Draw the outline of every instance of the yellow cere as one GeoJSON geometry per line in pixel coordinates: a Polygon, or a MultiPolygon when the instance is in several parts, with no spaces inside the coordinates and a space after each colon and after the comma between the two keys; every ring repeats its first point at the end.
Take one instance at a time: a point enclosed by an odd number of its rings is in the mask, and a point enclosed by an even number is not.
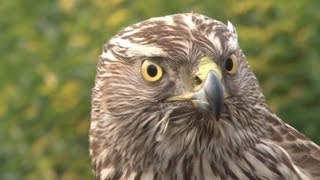
{"type": "Polygon", "coordinates": [[[214,71],[217,75],[218,79],[221,80],[222,78],[222,74],[219,68],[215,62],[211,59],[208,57],[202,57],[204,58],[200,59],[198,67],[198,72],[197,70],[196,74],[203,82],[206,79],[207,75],[210,71],[214,71]]]}
{"type": "MultiPolygon", "coordinates": [[[[222,74],[219,68],[215,62],[211,59],[208,57],[204,57],[199,60],[198,71],[194,74],[197,76],[204,82],[207,76],[210,71],[214,71],[216,74],[219,80],[221,81],[222,77],[222,74]]],[[[201,88],[200,85],[196,87],[195,90],[197,90],[201,88]]]]}
{"type": "MultiPolygon", "coordinates": [[[[208,57],[204,57],[199,60],[199,63],[197,71],[196,70],[195,75],[199,77],[203,82],[205,81],[209,72],[211,71],[215,72],[219,80],[221,81],[222,77],[222,74],[220,69],[214,61],[208,57]]],[[[193,96],[195,92],[197,92],[202,89],[202,84],[200,84],[196,86],[192,92],[188,92],[184,94],[176,96],[174,96],[168,99],[169,101],[188,100],[192,99],[193,96]]],[[[224,96],[226,97],[227,96],[226,92],[224,92],[224,96]]],[[[193,101],[191,102],[196,103],[196,101],[193,101]]]]}

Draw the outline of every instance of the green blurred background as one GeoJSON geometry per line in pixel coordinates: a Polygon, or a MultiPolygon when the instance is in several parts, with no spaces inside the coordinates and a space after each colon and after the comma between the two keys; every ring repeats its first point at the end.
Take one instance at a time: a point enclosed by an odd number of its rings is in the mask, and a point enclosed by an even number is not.
{"type": "Polygon", "coordinates": [[[237,28],[240,44],[260,82],[268,103],[276,113],[287,122],[301,131],[316,142],[320,143],[320,38],[320,0],[303,0],[283,1],[273,0],[265,1],[245,0],[241,1],[235,0],[165,0],[161,1],[145,0],[128,1],[122,0],[41,0],[10,0],[0,2],[0,82],[0,179],[92,179],[88,149],[88,131],[90,120],[90,95],[94,82],[96,63],[103,43],[122,28],[151,17],[183,12],[195,12],[204,14],[224,22],[231,21],[237,28]]]}

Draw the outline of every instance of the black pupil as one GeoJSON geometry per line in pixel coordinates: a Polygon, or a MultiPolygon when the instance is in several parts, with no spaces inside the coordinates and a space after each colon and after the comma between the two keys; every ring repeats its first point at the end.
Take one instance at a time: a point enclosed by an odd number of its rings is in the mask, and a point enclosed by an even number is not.
{"type": "Polygon", "coordinates": [[[152,64],[147,67],[147,72],[150,77],[155,77],[157,75],[158,71],[156,66],[152,64]]]}
{"type": "Polygon", "coordinates": [[[227,71],[231,71],[233,67],[233,62],[231,58],[228,58],[225,63],[225,68],[227,71]]]}

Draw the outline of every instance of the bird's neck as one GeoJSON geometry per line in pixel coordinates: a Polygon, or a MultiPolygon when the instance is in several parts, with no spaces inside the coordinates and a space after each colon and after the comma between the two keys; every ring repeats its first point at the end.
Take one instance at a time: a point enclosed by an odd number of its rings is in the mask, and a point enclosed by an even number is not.
{"type": "MultiPolygon", "coordinates": [[[[104,130],[107,134],[92,143],[100,146],[98,151],[94,153],[93,160],[93,165],[97,171],[101,172],[103,167],[110,167],[108,176],[120,174],[124,175],[129,171],[133,171],[137,173],[147,171],[149,167],[157,171],[167,171],[174,164],[181,164],[185,170],[198,163],[206,164],[203,168],[216,168],[223,167],[223,163],[229,158],[232,159],[234,155],[246,150],[253,146],[259,139],[259,135],[263,133],[259,121],[253,120],[242,121],[244,117],[248,117],[263,118],[260,112],[252,112],[254,116],[241,113],[247,112],[237,109],[232,117],[226,114],[222,114],[221,119],[217,121],[204,114],[192,113],[183,120],[170,119],[170,113],[166,114],[158,114],[151,117],[139,114],[130,116],[124,121],[125,118],[117,119],[117,117],[108,115],[101,120],[109,123],[104,125],[108,130],[104,130]],[[129,118],[133,122],[132,118],[144,116],[146,121],[141,121],[133,127],[131,123],[127,122],[129,118]],[[116,172],[117,168],[121,168],[121,172],[116,172]]],[[[262,106],[260,111],[266,111],[262,106]]],[[[230,111],[234,111],[230,106],[230,111]]]]}

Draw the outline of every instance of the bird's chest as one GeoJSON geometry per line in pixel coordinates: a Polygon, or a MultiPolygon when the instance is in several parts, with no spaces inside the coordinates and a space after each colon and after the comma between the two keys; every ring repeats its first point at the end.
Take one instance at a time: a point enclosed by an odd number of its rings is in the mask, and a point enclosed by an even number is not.
{"type": "Polygon", "coordinates": [[[267,156],[263,157],[255,153],[247,151],[235,156],[230,156],[226,155],[224,159],[218,160],[214,159],[213,154],[209,155],[201,154],[202,155],[187,156],[183,156],[180,158],[172,159],[168,161],[164,160],[165,161],[158,160],[141,171],[133,171],[124,173],[121,179],[134,179],[149,180],[153,179],[166,180],[194,180],[231,179],[237,179],[241,180],[246,179],[291,179],[289,180],[300,179],[299,174],[282,163],[272,157],[267,156]]]}

